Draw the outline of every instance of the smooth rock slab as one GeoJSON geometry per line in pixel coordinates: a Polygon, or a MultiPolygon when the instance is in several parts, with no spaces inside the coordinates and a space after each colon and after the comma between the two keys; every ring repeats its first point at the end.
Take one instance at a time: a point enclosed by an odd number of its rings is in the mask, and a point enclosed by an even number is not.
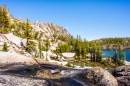
{"type": "Polygon", "coordinates": [[[7,75],[0,75],[0,86],[48,86],[48,84],[46,80],[37,79],[22,77],[15,76],[7,75]]]}

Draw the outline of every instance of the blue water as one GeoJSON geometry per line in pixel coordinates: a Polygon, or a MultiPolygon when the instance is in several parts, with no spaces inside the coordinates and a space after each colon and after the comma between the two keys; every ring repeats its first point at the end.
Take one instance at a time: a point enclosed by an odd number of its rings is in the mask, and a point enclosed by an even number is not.
{"type": "MultiPolygon", "coordinates": [[[[114,56],[115,52],[116,51],[110,50],[104,50],[102,51],[103,53],[103,57],[105,58],[109,56],[110,54],[110,57],[114,56]]],[[[129,61],[130,63],[130,50],[123,50],[124,54],[125,52],[126,57],[126,61],[129,61]]]]}

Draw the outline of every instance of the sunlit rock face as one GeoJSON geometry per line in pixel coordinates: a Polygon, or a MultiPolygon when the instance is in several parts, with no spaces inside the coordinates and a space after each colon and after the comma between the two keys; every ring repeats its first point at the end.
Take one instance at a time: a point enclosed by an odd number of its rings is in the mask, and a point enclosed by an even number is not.
{"type": "Polygon", "coordinates": [[[58,35],[62,35],[70,38],[71,37],[72,37],[69,33],[65,28],[61,27],[49,22],[50,23],[42,23],[38,21],[37,21],[33,24],[32,25],[32,26],[35,31],[40,31],[44,33],[43,35],[43,39],[47,37],[52,38],[53,38],[54,33],[55,34],[58,35]]]}

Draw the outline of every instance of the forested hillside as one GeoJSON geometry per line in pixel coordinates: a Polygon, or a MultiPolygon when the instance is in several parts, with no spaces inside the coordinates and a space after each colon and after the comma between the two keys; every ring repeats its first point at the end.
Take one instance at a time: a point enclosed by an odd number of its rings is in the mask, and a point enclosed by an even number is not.
{"type": "Polygon", "coordinates": [[[94,40],[94,42],[96,42],[100,43],[103,49],[117,49],[115,48],[119,49],[121,48],[122,49],[129,49],[130,47],[130,37],[120,38],[115,38],[117,37],[113,38],[103,38],[98,40],[94,40]]]}

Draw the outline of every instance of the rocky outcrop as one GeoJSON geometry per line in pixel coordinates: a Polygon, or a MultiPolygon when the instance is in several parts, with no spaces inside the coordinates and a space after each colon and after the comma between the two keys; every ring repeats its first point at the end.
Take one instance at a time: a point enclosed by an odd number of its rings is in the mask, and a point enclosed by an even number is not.
{"type": "Polygon", "coordinates": [[[62,56],[68,58],[73,58],[75,55],[75,53],[67,52],[69,53],[62,53],[62,56]]]}
{"type": "Polygon", "coordinates": [[[22,39],[21,42],[21,46],[25,47],[27,43],[27,39],[22,39]]]}
{"type": "Polygon", "coordinates": [[[89,81],[97,86],[118,86],[117,80],[107,71],[105,70],[100,67],[93,67],[93,68],[85,70],[84,75],[83,73],[83,78],[84,76],[85,80],[89,81]]]}
{"type": "Polygon", "coordinates": [[[23,62],[28,63],[35,63],[35,61],[30,57],[25,56],[18,54],[14,52],[9,53],[11,52],[0,52],[0,63],[17,63],[18,62],[25,63],[23,62]]]}
{"type": "Polygon", "coordinates": [[[43,39],[46,37],[53,38],[53,34],[57,33],[56,34],[58,35],[56,36],[61,35],[68,37],[72,37],[66,29],[62,27],[56,25],[52,23],[42,23],[38,21],[37,21],[33,24],[32,25],[32,26],[35,31],[40,31],[44,33],[43,35],[43,39]]]}
{"type": "Polygon", "coordinates": [[[38,79],[32,77],[35,75],[35,71],[37,70],[38,66],[34,65],[28,65],[20,63],[15,64],[11,64],[7,63],[5,64],[0,64],[0,86],[48,86],[48,82],[47,81],[43,79],[38,79]]]}
{"type": "Polygon", "coordinates": [[[130,86],[130,65],[126,65],[128,66],[123,66],[117,67],[115,70],[114,68],[113,74],[116,78],[121,86],[130,86]]]}
{"type": "Polygon", "coordinates": [[[8,47],[8,50],[13,52],[20,53],[21,50],[22,52],[22,47],[24,47],[20,44],[22,43],[21,40],[22,38],[15,36],[13,33],[3,34],[0,33],[0,50],[2,50],[3,44],[6,43],[8,47]]]}
{"type": "MultiPolygon", "coordinates": [[[[47,63],[48,64],[44,63],[46,64],[41,64],[41,67],[39,68],[36,67],[39,65],[30,65],[20,64],[16,64],[8,65],[6,64],[2,66],[1,65],[0,63],[0,86],[92,86],[91,83],[85,82],[81,80],[76,78],[77,76],[78,78],[77,74],[82,74],[83,70],[78,70],[67,68],[62,66],[49,64],[47,63]]],[[[82,78],[81,75],[80,77],[82,78]]]]}
{"type": "Polygon", "coordinates": [[[41,68],[37,69],[37,65],[30,65],[18,64],[2,66],[0,72],[0,86],[96,86],[117,86],[117,82],[114,78],[113,76],[103,69],[99,67],[92,68],[84,71],[85,70],[80,70],[72,69],[64,67],[58,65],[54,65],[50,64],[46,63],[48,64],[43,64],[42,63],[41,68]],[[88,80],[89,78],[89,81],[85,81],[88,80]],[[91,81],[92,83],[88,82],[91,81]],[[39,77],[40,79],[40,80],[38,79],[39,77]],[[84,77],[81,77],[82,76],[84,77]],[[65,84],[67,85],[64,85],[65,84]],[[94,84],[96,85],[93,85],[94,84]]]}

